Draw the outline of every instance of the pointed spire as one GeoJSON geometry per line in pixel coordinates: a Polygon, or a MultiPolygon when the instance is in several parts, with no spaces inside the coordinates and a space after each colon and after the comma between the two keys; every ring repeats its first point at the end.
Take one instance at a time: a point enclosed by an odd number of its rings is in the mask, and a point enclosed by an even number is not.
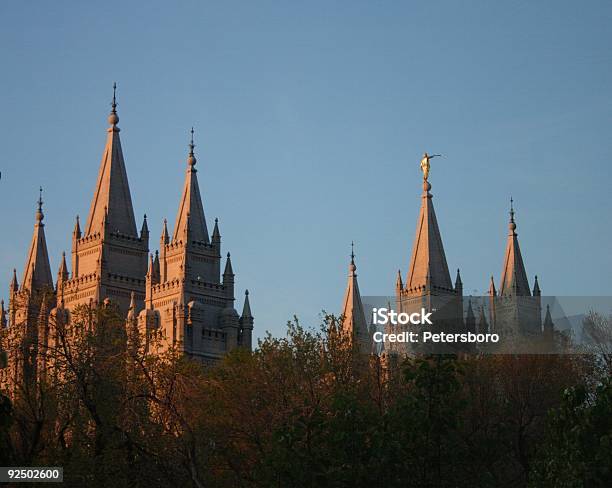
{"type": "Polygon", "coordinates": [[[342,311],[342,330],[346,333],[354,340],[358,341],[361,347],[365,352],[369,352],[370,348],[370,343],[368,340],[368,326],[366,321],[362,302],[359,290],[357,279],[354,249],[354,244],[351,242],[351,251],[347,287],[344,295],[342,311]]]}
{"type": "Polygon", "coordinates": [[[33,235],[28,254],[24,271],[22,287],[31,291],[47,288],[52,289],[53,285],[52,276],[50,267],[43,222],[44,216],[42,209],[42,186],[37,204],[36,219],[33,235]]]}
{"type": "Polygon", "coordinates": [[[489,296],[493,297],[497,295],[497,292],[495,287],[494,278],[492,275],[490,278],[490,283],[489,290],[488,292],[489,296]]]}
{"type": "Polygon", "coordinates": [[[403,284],[401,274],[401,270],[398,269],[397,277],[396,282],[396,290],[402,290],[403,288],[403,284]]]}
{"type": "Polygon", "coordinates": [[[548,303],[547,306],[545,318],[543,326],[545,332],[552,332],[554,328],[554,323],[553,323],[550,311],[550,306],[548,303]]]}
{"type": "Polygon", "coordinates": [[[0,329],[3,329],[7,327],[7,323],[6,312],[4,304],[4,300],[0,300],[0,329]]]}
{"type": "Polygon", "coordinates": [[[62,258],[60,266],[58,273],[58,277],[57,279],[58,283],[64,282],[64,281],[68,280],[69,276],[66,260],[66,257],[65,252],[62,252],[62,258]]]}
{"type": "Polygon", "coordinates": [[[11,294],[13,294],[17,292],[19,288],[19,284],[18,283],[16,270],[17,269],[13,268],[13,275],[10,284],[9,289],[11,294]]]}
{"type": "Polygon", "coordinates": [[[422,202],[416,228],[416,232],[406,284],[406,288],[415,288],[425,286],[429,276],[429,286],[438,287],[451,290],[452,284],[434,208],[431,193],[430,194],[431,184],[427,181],[423,181],[423,189],[422,202]]]}
{"type": "Polygon", "coordinates": [[[533,296],[541,296],[541,291],[540,289],[537,274],[535,277],[533,292],[533,296]]]}
{"type": "Polygon", "coordinates": [[[212,235],[211,241],[214,245],[218,245],[221,241],[221,237],[218,224],[218,218],[215,218],[215,223],[212,235]]]}
{"type": "Polygon", "coordinates": [[[513,200],[511,197],[510,202],[510,215],[509,230],[501,279],[500,291],[500,295],[530,296],[531,295],[524,265],[520,249],[516,232],[515,214],[513,206],[513,200]]]}
{"type": "Polygon", "coordinates": [[[460,288],[462,288],[462,281],[460,275],[460,270],[458,267],[457,272],[455,284],[455,288],[456,290],[460,288]]]}
{"type": "Polygon", "coordinates": [[[189,154],[187,160],[188,166],[182,195],[180,204],[175,223],[173,234],[173,240],[179,240],[189,230],[190,239],[194,241],[201,242],[209,244],[209,239],[203,207],[197,177],[197,171],[195,167],[197,161],[194,154],[193,127],[191,133],[191,141],[189,145],[189,154]]]}
{"type": "Polygon", "coordinates": [[[79,215],[76,215],[75,226],[74,225],[73,235],[73,239],[80,239],[82,234],[81,235],[80,222],[79,215]]]}
{"type": "Polygon", "coordinates": [[[155,275],[159,282],[160,272],[160,265],[159,252],[157,249],[155,252],[154,265],[154,269],[155,275]]]}
{"type": "Polygon", "coordinates": [[[159,259],[157,253],[156,254],[155,259],[153,253],[150,253],[149,258],[148,268],[146,278],[153,284],[159,283],[159,259]]]}
{"type": "Polygon", "coordinates": [[[148,239],[149,236],[149,232],[147,220],[147,216],[148,215],[144,214],[143,222],[140,235],[141,239],[148,239]]]}
{"type": "MultiPolygon", "coordinates": [[[[226,276],[234,276],[233,268],[232,267],[230,254],[228,251],[225,269],[223,275],[226,276]]],[[[224,280],[225,282],[225,277],[224,280]]]]}
{"type": "Polygon", "coordinates": [[[253,319],[253,318],[250,306],[248,289],[246,290],[245,291],[245,299],[242,314],[242,319],[253,319]]]}
{"type": "Polygon", "coordinates": [[[163,246],[169,243],[169,236],[167,226],[167,221],[164,217],[163,223],[162,232],[160,239],[160,243],[161,242],[163,246]]]}
{"type": "Polygon", "coordinates": [[[85,230],[85,235],[90,235],[103,230],[103,221],[106,219],[111,231],[137,237],[137,232],[127,175],[117,124],[119,120],[116,110],[116,84],[114,87],[112,110],[108,120],[111,127],[107,130],[107,139],[101,162],[97,181],[92,200],[85,230]]]}

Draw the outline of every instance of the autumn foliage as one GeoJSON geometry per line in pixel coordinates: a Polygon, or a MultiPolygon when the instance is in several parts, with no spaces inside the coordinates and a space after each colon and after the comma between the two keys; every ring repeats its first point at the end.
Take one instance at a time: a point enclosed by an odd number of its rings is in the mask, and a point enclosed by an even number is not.
{"type": "Polygon", "coordinates": [[[236,349],[215,367],[204,367],[170,350],[162,354],[148,354],[140,341],[129,337],[116,311],[109,307],[86,312],[67,329],[60,329],[46,366],[50,369],[44,381],[24,387],[9,401],[4,396],[0,404],[0,446],[3,465],[64,466],[65,486],[163,487],[450,487],[611,486],[612,389],[608,371],[603,371],[593,355],[501,356],[429,356],[396,361],[360,354],[338,330],[335,317],[329,315],[320,331],[303,328],[296,319],[289,323],[285,338],[265,337],[254,352],[236,349]]]}

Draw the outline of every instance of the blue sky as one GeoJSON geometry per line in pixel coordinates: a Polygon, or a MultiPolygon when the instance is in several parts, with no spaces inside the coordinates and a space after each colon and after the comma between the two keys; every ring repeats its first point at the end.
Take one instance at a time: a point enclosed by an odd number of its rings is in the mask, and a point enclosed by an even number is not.
{"type": "Polygon", "coordinates": [[[12,267],[21,273],[32,230],[38,185],[45,186],[46,233],[54,272],[63,249],[69,252],[75,213],[86,216],[102,152],[113,81],[117,81],[121,135],[138,226],[146,211],[155,245],[164,216],[174,221],[184,175],[189,127],[195,126],[200,184],[209,225],[219,216],[224,250],[231,250],[238,290],[250,289],[257,334],[283,332],[285,322],[295,313],[309,324],[316,324],[320,310],[337,311],[345,288],[350,241],[355,239],[360,287],[364,295],[392,294],[398,266],[406,274],[420,201],[419,157],[425,150],[446,155],[432,162],[431,184],[450,269],[461,267],[465,293],[483,293],[491,273],[499,281],[508,219],[508,199],[514,196],[519,237],[530,280],[538,273],[544,295],[611,295],[612,77],[612,8],[611,2],[487,2],[140,2],[5,2],[0,3],[0,139],[2,146],[0,193],[0,296],[6,297],[12,267]]]}

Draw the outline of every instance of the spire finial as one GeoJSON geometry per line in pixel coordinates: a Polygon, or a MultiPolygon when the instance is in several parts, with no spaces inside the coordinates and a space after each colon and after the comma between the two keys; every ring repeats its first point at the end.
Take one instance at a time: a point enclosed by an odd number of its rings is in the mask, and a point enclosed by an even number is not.
{"type": "Polygon", "coordinates": [[[513,199],[511,196],[510,201],[510,218],[509,229],[513,235],[516,228],[516,224],[514,219],[515,211],[514,213],[513,203],[513,199]]]}
{"type": "Polygon", "coordinates": [[[197,161],[194,155],[194,150],[195,146],[194,141],[194,128],[192,127],[190,132],[191,136],[190,142],[189,145],[189,153],[187,161],[189,166],[193,168],[195,165],[197,161]]]}
{"type": "Polygon", "coordinates": [[[351,255],[350,253],[351,260],[349,266],[349,276],[351,276],[355,275],[356,267],[354,257],[355,259],[354,247],[354,243],[355,242],[351,241],[351,255]]]}
{"type": "Polygon", "coordinates": [[[37,206],[36,219],[39,223],[43,220],[44,216],[42,209],[43,204],[42,195],[43,189],[41,185],[39,188],[39,198],[37,202],[38,208],[37,206]]]}
{"type": "Polygon", "coordinates": [[[108,119],[109,124],[113,127],[115,127],[119,120],[116,109],[117,105],[116,98],[116,82],[114,82],[113,85],[113,96],[111,105],[112,109],[108,119]]]}

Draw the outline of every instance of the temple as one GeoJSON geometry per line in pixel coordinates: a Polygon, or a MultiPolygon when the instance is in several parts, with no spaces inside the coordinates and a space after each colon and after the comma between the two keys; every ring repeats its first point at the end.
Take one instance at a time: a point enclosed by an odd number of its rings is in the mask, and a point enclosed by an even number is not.
{"type": "MultiPolygon", "coordinates": [[[[425,153],[421,166],[423,173],[421,203],[416,225],[416,230],[406,274],[398,270],[395,282],[395,312],[418,313],[422,309],[435,312],[434,329],[447,332],[498,333],[506,337],[519,337],[537,342],[539,337],[552,338],[554,327],[548,308],[544,326],[542,320],[541,292],[537,275],[531,292],[517,236],[514,203],[511,198],[509,229],[498,293],[493,276],[490,281],[488,295],[483,297],[465,297],[459,268],[452,283],[443,244],[442,237],[433,203],[432,187],[429,178],[431,156],[425,153]],[[478,319],[474,310],[475,305],[478,311],[478,319]]],[[[354,260],[352,256],[349,272],[349,279],[343,305],[343,329],[363,345],[360,349],[377,352],[370,345],[374,329],[367,325],[356,277],[354,260]],[[366,337],[365,331],[370,331],[366,337]]],[[[416,344],[394,342],[385,344],[377,351],[387,357],[417,354],[423,350],[416,344]]],[[[384,333],[395,334],[410,330],[410,325],[385,325],[384,333]]],[[[476,352],[476,348],[462,348],[462,352],[476,352]]]]}
{"type": "Polygon", "coordinates": [[[174,348],[188,356],[207,364],[216,362],[232,349],[239,347],[251,349],[254,320],[247,290],[241,315],[235,310],[236,294],[235,276],[228,252],[222,275],[221,236],[217,219],[211,237],[208,232],[197,174],[193,128],[190,139],[185,180],[172,235],[164,222],[158,251],[151,253],[149,228],[146,214],[138,231],[134,214],[126,167],[121,144],[115,85],[105,144],[87,218],[83,227],[77,215],[71,241],[70,267],[63,253],[55,284],[52,277],[45,234],[42,187],[35,214],[34,230],[20,283],[15,269],[10,286],[8,311],[2,302],[0,317],[10,345],[8,371],[13,384],[27,384],[41,375],[44,369],[42,351],[54,342],[54,327],[74,320],[75,311],[113,305],[124,317],[128,337],[137,330],[145,339],[145,347],[156,347],[154,352],[174,348]]]}

